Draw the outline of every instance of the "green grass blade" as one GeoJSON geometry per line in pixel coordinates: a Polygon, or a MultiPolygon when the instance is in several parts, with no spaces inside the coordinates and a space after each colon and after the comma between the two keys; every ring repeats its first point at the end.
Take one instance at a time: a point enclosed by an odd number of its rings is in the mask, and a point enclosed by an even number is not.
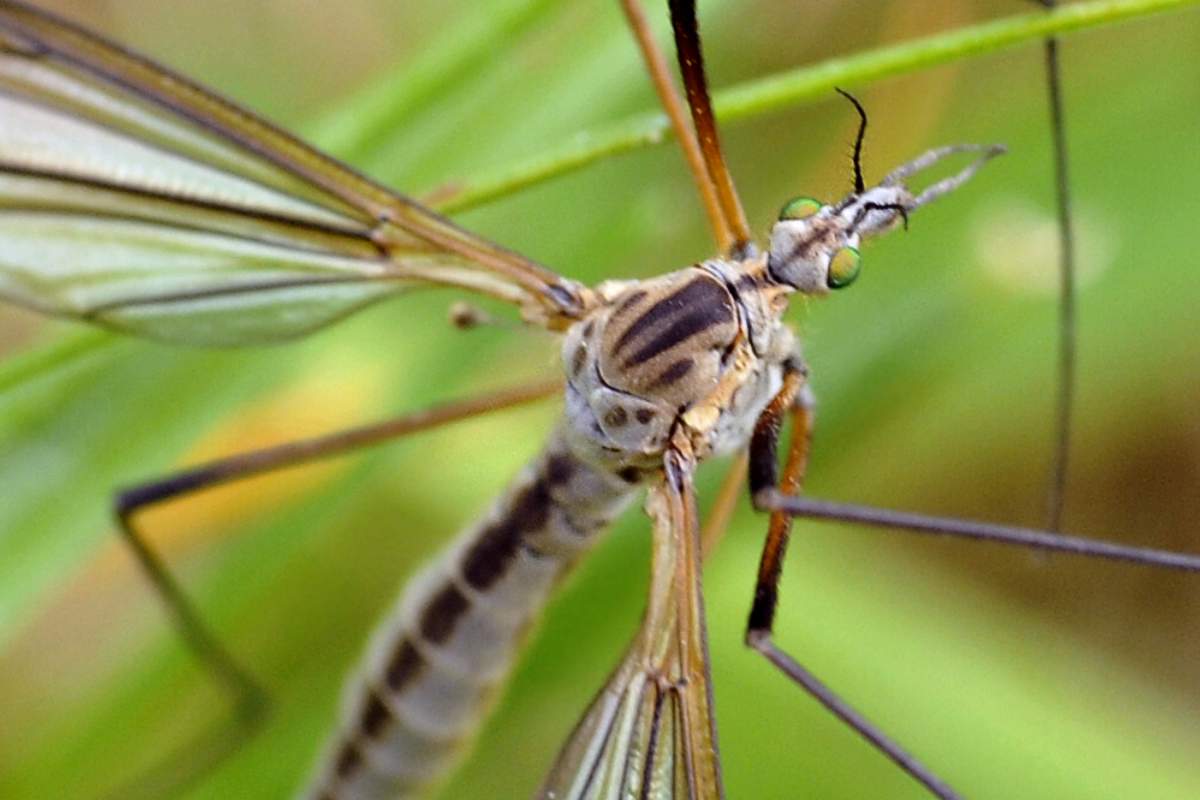
{"type": "MultiPolygon", "coordinates": [[[[1198,0],[1096,0],[959,28],[952,31],[791,70],[714,92],[713,101],[717,116],[725,123],[759,116],[830,96],[835,86],[855,86],[1009,48],[1053,34],[1061,35],[1196,5],[1198,0]]],[[[594,131],[583,131],[558,147],[474,181],[463,181],[461,191],[440,206],[444,212],[459,211],[481,205],[609,158],[641,148],[664,143],[673,138],[668,119],[660,112],[642,113],[594,131]]]]}

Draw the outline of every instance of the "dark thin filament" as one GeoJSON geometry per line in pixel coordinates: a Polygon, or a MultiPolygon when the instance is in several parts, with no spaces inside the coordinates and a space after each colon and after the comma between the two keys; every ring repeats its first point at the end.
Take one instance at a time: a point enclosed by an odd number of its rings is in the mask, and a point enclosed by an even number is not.
{"type": "Polygon", "coordinates": [[[750,634],[749,643],[823,706],[862,737],[940,800],[961,800],[961,796],[917,759],[905,750],[876,725],[852,707],[812,673],[773,643],[767,634],[758,632],[750,634]]]}
{"type": "Polygon", "coordinates": [[[835,90],[853,104],[860,118],[860,124],[857,131],[853,157],[855,194],[861,194],[865,189],[865,182],[863,174],[861,157],[866,128],[868,123],[866,111],[859,101],[852,95],[843,89],[835,87],[835,90]]]}
{"type": "Polygon", "coordinates": [[[1061,552],[1090,557],[1137,563],[1160,568],[1200,573],[1200,555],[1196,555],[1122,545],[1106,541],[1061,534],[1021,527],[911,513],[862,505],[840,503],[784,494],[769,490],[757,504],[764,510],[781,511],[797,517],[834,520],[881,528],[950,536],[1016,546],[1051,552],[1061,552]]]}
{"type": "MultiPolygon", "coordinates": [[[[1072,208],[1070,193],[1064,107],[1057,38],[1049,37],[1043,43],[1053,141],[1059,238],[1059,276],[1060,282],[1057,378],[1058,387],[1055,418],[1055,444],[1047,497],[1047,528],[1052,531],[1061,530],[1072,435],[1076,365],[1075,254],[1072,208]]],[[[1056,0],[1039,0],[1044,7],[1051,9],[1056,6],[1056,0]]]]}

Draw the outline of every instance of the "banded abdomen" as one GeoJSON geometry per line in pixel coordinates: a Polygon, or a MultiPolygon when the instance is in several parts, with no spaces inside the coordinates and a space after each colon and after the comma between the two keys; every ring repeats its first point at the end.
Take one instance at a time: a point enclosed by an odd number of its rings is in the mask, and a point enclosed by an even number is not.
{"type": "Polygon", "coordinates": [[[515,652],[554,585],[633,496],[639,486],[609,471],[587,464],[570,454],[560,427],[543,450],[478,523],[467,529],[444,554],[407,584],[392,615],[376,630],[361,674],[349,681],[342,723],[306,796],[322,800],[359,800],[409,797],[443,776],[479,724],[508,673],[515,652]]]}

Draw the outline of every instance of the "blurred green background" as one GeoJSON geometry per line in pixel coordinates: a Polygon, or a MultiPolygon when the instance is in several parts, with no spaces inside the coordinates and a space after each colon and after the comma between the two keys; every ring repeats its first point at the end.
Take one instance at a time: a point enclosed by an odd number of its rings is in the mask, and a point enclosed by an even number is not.
{"type": "MultiPolygon", "coordinates": [[[[241,351],[184,350],[115,339],[63,368],[5,389],[0,407],[0,798],[93,798],[221,714],[221,699],[168,631],[158,605],[111,532],[110,490],[210,456],[322,431],[555,371],[555,341],[537,332],[500,328],[457,333],[443,321],[453,293],[426,293],[377,307],[293,346],[241,351]]],[[[1147,569],[801,523],[785,570],[778,639],[801,660],[971,798],[1196,798],[1200,787],[1200,579],[1147,569]]],[[[855,289],[818,303],[797,303],[791,317],[804,336],[820,406],[809,491],[823,497],[1036,526],[1043,514],[1054,388],[1053,205],[1040,46],[1031,45],[857,88],[873,117],[865,151],[868,181],[929,146],[954,141],[1005,142],[1012,150],[963,191],[914,217],[911,231],[872,245],[855,289]]],[[[113,0],[52,5],[229,93],[401,189],[417,194],[521,160],[654,103],[614,3],[547,3],[429,94],[403,95],[443,57],[515,3],[273,0],[255,3],[113,0]],[[396,106],[395,124],[356,143],[344,135],[365,90],[396,106]]],[[[1200,163],[1200,14],[1195,9],[1072,36],[1063,47],[1081,252],[1079,413],[1065,527],[1136,544],[1200,552],[1200,278],[1194,242],[1200,163]]],[[[274,712],[264,732],[188,797],[285,798],[308,772],[365,636],[408,574],[482,507],[536,448],[557,411],[552,404],[468,422],[347,459],[226,488],[147,514],[146,524],[226,642],[273,692],[274,712]]],[[[744,505],[705,573],[718,716],[729,795],[735,798],[924,798],[922,791],[740,644],[764,523],[744,505]]],[[[474,753],[439,795],[445,798],[526,798],[636,626],[643,602],[648,524],[629,513],[553,605],[474,753]]],[[[711,243],[677,151],[663,146],[608,160],[458,217],[468,226],[585,280],[653,275],[711,254],[711,243]]],[[[1020,2],[815,2],[716,0],[700,3],[713,83],[721,87],[778,70],[1027,10],[1020,2]]],[[[829,99],[726,126],[726,149],[753,222],[763,232],[782,201],[799,192],[833,199],[848,190],[854,116],[843,100],[829,99]]],[[[79,330],[0,307],[0,355],[11,362],[79,330]]],[[[723,471],[712,464],[701,473],[706,503],[723,471]]]]}

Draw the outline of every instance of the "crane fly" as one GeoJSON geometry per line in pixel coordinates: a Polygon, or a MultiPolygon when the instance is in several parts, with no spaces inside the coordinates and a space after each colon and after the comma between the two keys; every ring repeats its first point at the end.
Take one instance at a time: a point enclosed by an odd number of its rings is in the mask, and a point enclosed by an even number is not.
{"type": "MultiPolygon", "coordinates": [[[[425,788],[446,772],[493,698],[513,652],[549,590],[626,504],[644,489],[654,530],[650,595],[641,631],[562,749],[539,793],[544,797],[719,797],[723,795],[699,576],[701,537],[693,480],[697,464],[711,455],[748,448],[750,491],[760,509],[772,512],[747,638],[752,646],[939,797],[957,796],[947,783],[831,692],[772,642],[776,589],[792,516],[825,517],[979,538],[1195,570],[1196,558],[1038,532],[799,499],[812,413],[808,368],[782,316],[790,297],[847,288],[859,274],[861,239],[924,220],[923,206],[963,185],[1000,148],[974,145],[934,148],[871,183],[862,175],[864,108],[847,94],[861,120],[855,140],[851,195],[829,204],[801,196],[785,205],[764,246],[756,246],[718,144],[692,3],[672,2],[670,8],[688,106],[682,105],[635,3],[624,5],[702,196],[720,255],[654,279],[583,285],[458,226],[409,198],[392,193],[178,76],[23,3],[0,3],[1,128],[3,295],[30,308],[168,342],[209,345],[257,344],[300,337],[390,295],[429,285],[467,290],[516,307],[525,323],[561,334],[566,411],[542,452],[478,523],[406,589],[397,611],[377,632],[359,675],[349,685],[346,713],[309,787],[313,797],[384,797],[425,788]],[[917,190],[905,183],[944,158],[964,154],[969,161],[917,190]],[[775,444],[786,417],[793,424],[787,467],[778,475],[775,444]]],[[[554,388],[540,385],[506,391],[376,425],[221,459],[122,492],[116,501],[120,525],[202,664],[235,696],[245,732],[262,717],[261,698],[254,680],[196,612],[140,533],[139,510],[194,490],[536,399],[554,388]]],[[[194,777],[174,759],[136,777],[131,794],[174,793],[194,777]]],[[[218,761],[243,740],[227,732],[190,748],[195,762],[218,761]]]]}

